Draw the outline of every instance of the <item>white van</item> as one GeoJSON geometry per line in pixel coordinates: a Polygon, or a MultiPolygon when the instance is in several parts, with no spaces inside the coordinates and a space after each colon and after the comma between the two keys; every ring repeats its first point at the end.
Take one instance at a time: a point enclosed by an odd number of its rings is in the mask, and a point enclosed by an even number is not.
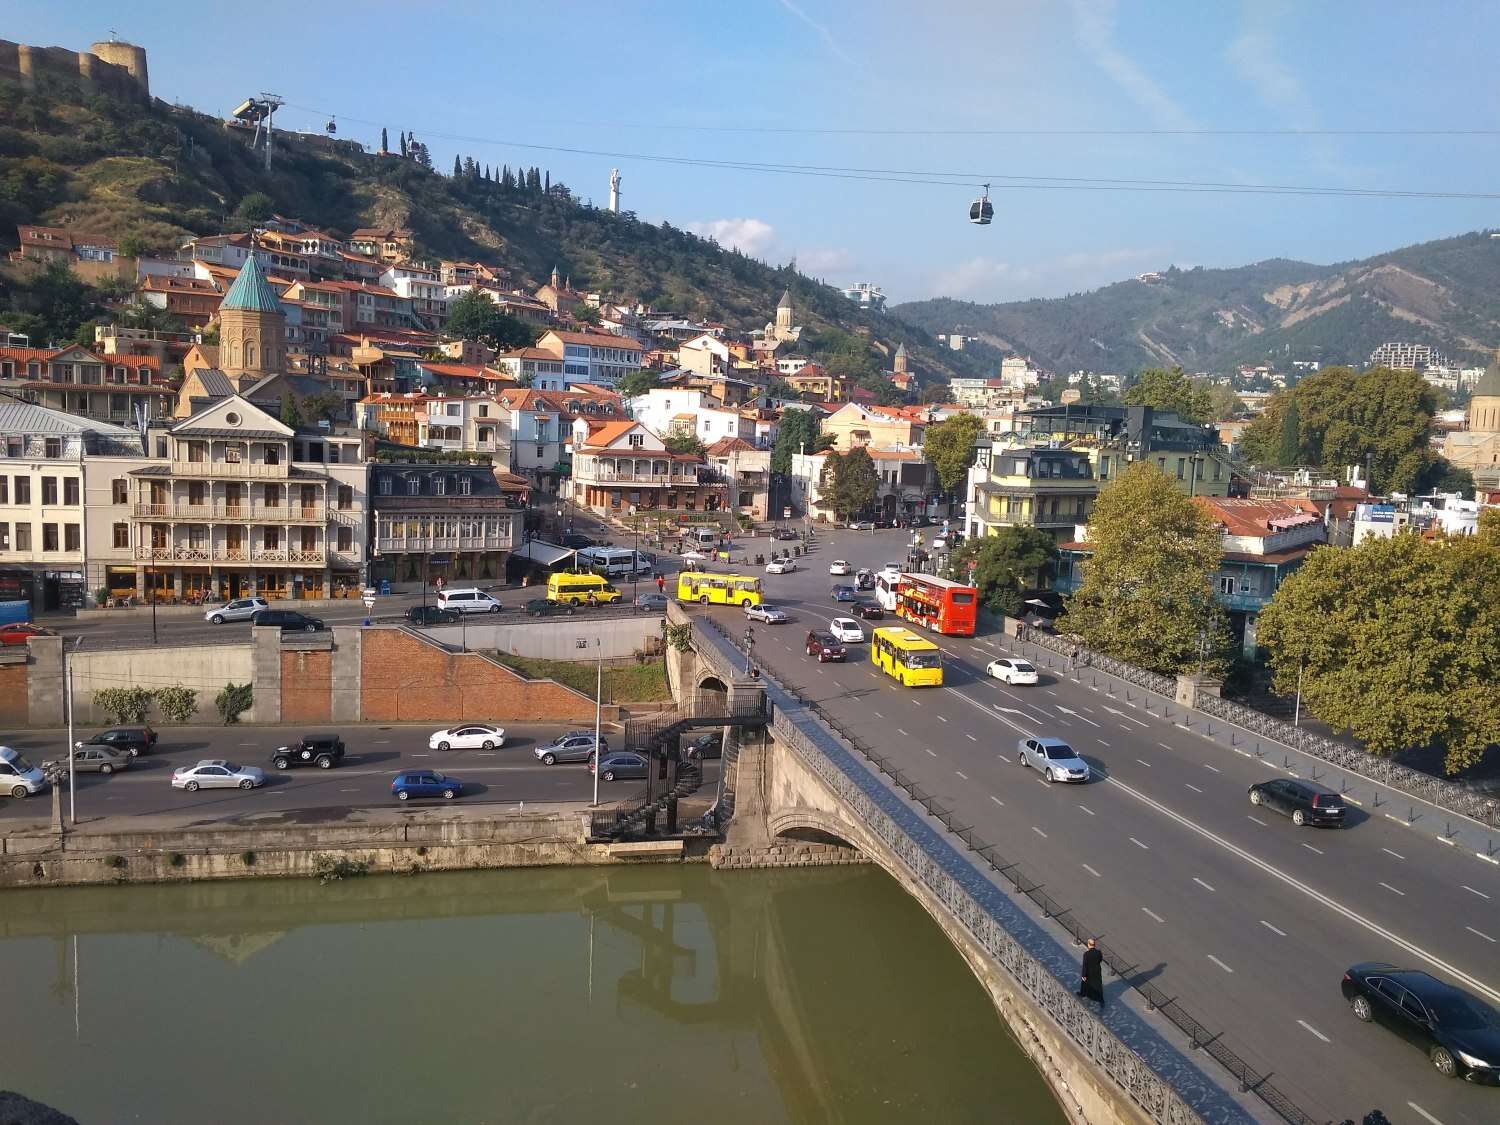
{"type": "Polygon", "coordinates": [[[46,788],[47,782],[41,769],[34,766],[16,750],[7,746],[0,746],[0,796],[23,798],[40,792],[46,788]]]}
{"type": "Polygon", "coordinates": [[[702,547],[713,547],[717,545],[720,537],[717,531],[706,528],[696,528],[683,531],[683,536],[686,541],[695,546],[702,547]]]}
{"type": "Polygon", "coordinates": [[[500,602],[490,594],[477,588],[442,589],[438,594],[437,603],[440,608],[468,614],[477,613],[499,613],[503,607],[500,602]]]}

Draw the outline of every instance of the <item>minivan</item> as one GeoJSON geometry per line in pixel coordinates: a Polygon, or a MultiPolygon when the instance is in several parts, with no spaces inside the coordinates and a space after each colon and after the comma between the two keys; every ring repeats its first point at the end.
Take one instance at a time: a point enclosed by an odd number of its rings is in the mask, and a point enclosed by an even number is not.
{"type": "Polygon", "coordinates": [[[47,784],[43,771],[33,765],[19,752],[8,746],[0,746],[0,795],[22,798],[41,792],[47,784]]]}
{"type": "Polygon", "coordinates": [[[268,609],[256,612],[251,620],[254,627],[278,627],[282,632],[295,631],[304,631],[308,632],[324,630],[326,626],[322,620],[300,612],[287,610],[268,609]]]}
{"type": "Polygon", "coordinates": [[[621,600],[621,592],[601,576],[594,574],[564,573],[554,573],[548,578],[547,595],[549,600],[577,605],[586,603],[591,594],[597,604],[610,604],[621,600]]]}
{"type": "Polygon", "coordinates": [[[715,530],[704,528],[684,530],[683,536],[686,541],[695,546],[702,547],[715,547],[719,540],[719,535],[715,530]]]}
{"type": "Polygon", "coordinates": [[[500,602],[490,594],[477,588],[444,589],[438,592],[438,607],[467,614],[480,613],[499,613],[503,608],[500,602]]]}

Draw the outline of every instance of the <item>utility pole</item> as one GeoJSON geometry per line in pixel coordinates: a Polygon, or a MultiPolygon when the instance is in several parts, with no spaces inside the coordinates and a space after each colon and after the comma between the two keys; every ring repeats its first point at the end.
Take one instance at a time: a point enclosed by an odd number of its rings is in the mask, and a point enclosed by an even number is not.
{"type": "Polygon", "coordinates": [[[72,672],[72,664],[68,657],[68,652],[65,641],[63,649],[64,694],[67,726],[68,782],[69,790],[69,819],[71,824],[76,826],[76,763],[75,759],[72,672]]]}

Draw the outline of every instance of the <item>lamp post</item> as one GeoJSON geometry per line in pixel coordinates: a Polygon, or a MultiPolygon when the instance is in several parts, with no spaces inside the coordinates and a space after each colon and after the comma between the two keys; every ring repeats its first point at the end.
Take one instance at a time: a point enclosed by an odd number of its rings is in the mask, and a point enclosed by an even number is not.
{"type": "Polygon", "coordinates": [[[67,737],[66,744],[68,759],[69,823],[76,826],[76,770],[74,736],[72,678],[72,665],[68,658],[68,651],[65,642],[63,649],[65,706],[67,726],[67,737]]]}
{"type": "Polygon", "coordinates": [[[633,503],[630,507],[630,512],[632,519],[632,540],[631,581],[632,604],[634,604],[637,596],[639,561],[638,543],[639,533],[638,506],[633,503]]]}
{"type": "Polygon", "coordinates": [[[753,647],[755,642],[753,628],[747,624],[743,637],[743,641],[746,655],[746,674],[749,675],[753,667],[753,647]]]}
{"type": "Polygon", "coordinates": [[[1305,663],[1305,656],[1299,660],[1299,665],[1294,712],[1294,728],[1300,728],[1300,702],[1302,691],[1302,682],[1305,663]]]}
{"type": "MultiPolygon", "coordinates": [[[[602,638],[594,637],[593,644],[596,648],[596,716],[594,732],[595,736],[594,749],[593,792],[592,807],[598,808],[599,800],[599,779],[602,768],[602,755],[600,751],[602,721],[602,638]]],[[[590,643],[588,638],[575,638],[575,648],[586,649],[590,643]]]]}
{"type": "Polygon", "coordinates": [[[154,565],[148,562],[148,597],[151,607],[152,629],[152,642],[154,646],[158,643],[157,622],[154,573],[154,565]]]}

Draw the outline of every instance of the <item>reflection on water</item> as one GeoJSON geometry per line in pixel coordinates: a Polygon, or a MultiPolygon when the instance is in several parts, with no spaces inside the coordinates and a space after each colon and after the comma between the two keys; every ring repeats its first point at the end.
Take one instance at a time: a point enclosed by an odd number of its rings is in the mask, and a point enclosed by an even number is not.
{"type": "Polygon", "coordinates": [[[917,905],[874,869],[720,874],[695,866],[622,869],[543,869],[361,879],[324,887],[311,880],[11,892],[0,910],[0,1033],[6,1048],[0,1088],[13,1088],[94,1123],[589,1122],[1061,1122],[1063,1117],[955,951],[917,905]]]}

